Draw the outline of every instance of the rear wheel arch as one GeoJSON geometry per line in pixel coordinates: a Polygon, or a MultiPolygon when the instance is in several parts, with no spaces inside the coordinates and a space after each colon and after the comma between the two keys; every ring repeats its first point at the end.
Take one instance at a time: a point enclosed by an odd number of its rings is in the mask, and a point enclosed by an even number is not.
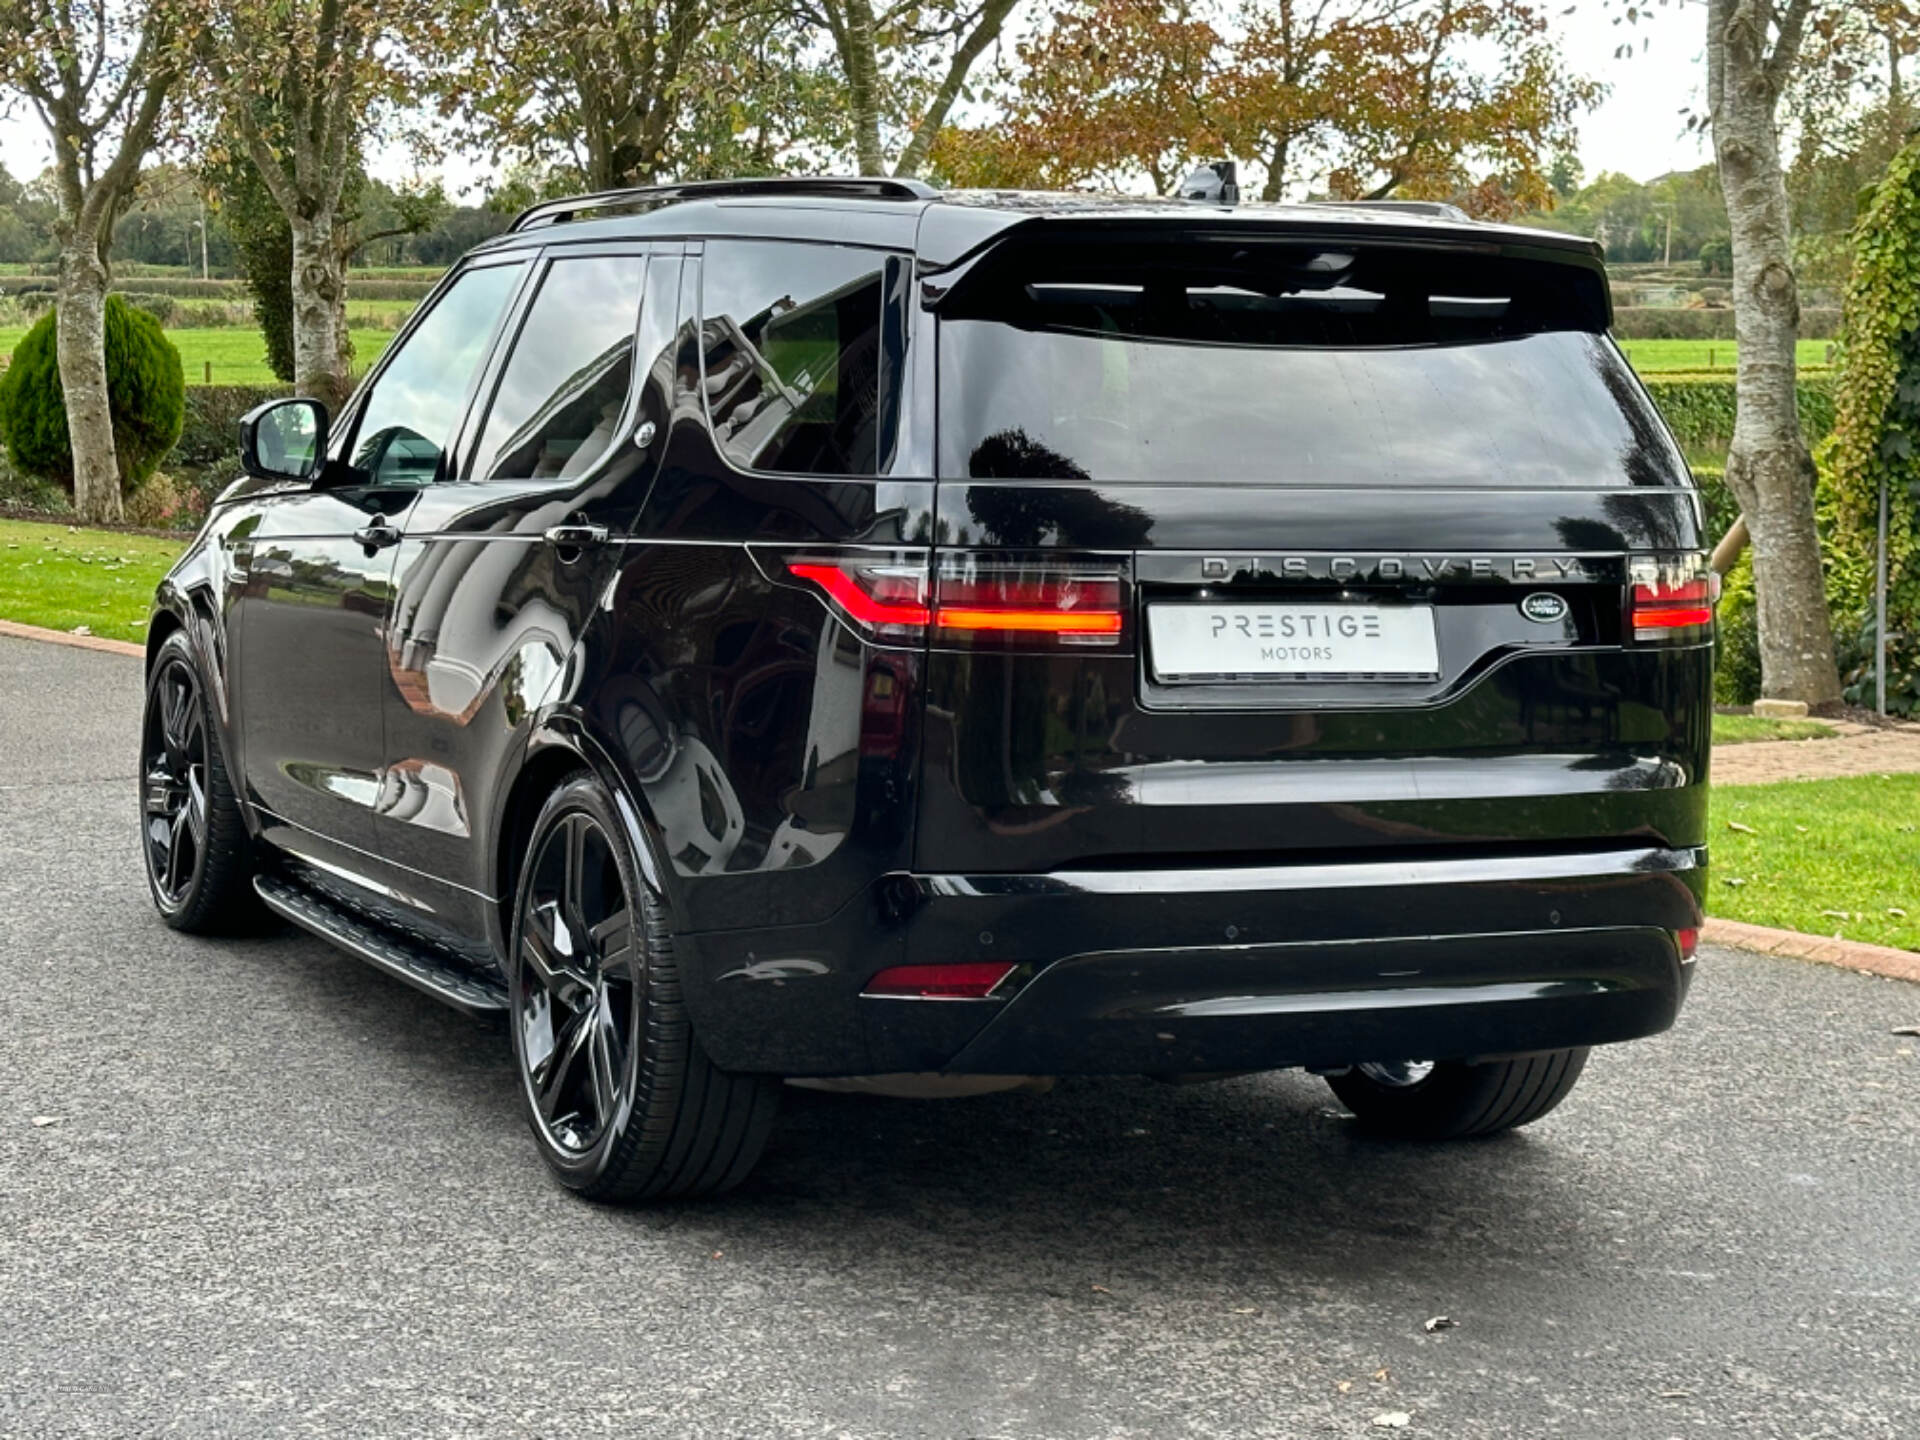
{"type": "Polygon", "coordinates": [[[520,873],[535,825],[548,798],[575,774],[590,773],[600,780],[614,796],[636,855],[642,879],[670,920],[677,910],[667,883],[660,844],[632,787],[607,754],[574,723],[550,723],[534,733],[499,813],[494,857],[496,952],[504,958],[511,929],[520,873]]]}

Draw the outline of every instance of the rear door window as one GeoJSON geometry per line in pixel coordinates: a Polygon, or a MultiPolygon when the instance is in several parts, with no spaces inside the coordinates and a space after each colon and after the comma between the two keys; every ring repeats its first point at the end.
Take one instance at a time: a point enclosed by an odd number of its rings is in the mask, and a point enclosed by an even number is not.
{"type": "Polygon", "coordinates": [[[754,241],[722,241],[708,244],[703,265],[702,318],[703,384],[710,423],[718,445],[732,462],[748,470],[809,475],[866,476],[876,474],[882,441],[879,432],[885,254],[840,246],[754,241]]]}

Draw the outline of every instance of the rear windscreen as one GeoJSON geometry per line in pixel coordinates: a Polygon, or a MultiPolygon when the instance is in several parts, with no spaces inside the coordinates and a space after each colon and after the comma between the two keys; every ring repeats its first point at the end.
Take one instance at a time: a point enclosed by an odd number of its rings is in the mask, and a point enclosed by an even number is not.
{"type": "Polygon", "coordinates": [[[1564,265],[1396,253],[1380,259],[1348,246],[1242,246],[1212,257],[1201,247],[1093,251],[1044,246],[998,258],[940,304],[939,442],[942,475],[1142,483],[1259,483],[1296,485],[1603,488],[1685,484],[1685,465],[1623,357],[1600,331],[1605,312],[1588,301],[1586,273],[1564,265]]]}

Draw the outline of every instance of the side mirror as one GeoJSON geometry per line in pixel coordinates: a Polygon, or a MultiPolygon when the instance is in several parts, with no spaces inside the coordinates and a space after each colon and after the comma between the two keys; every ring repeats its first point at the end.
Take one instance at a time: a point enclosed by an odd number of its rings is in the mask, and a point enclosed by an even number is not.
{"type": "Polygon", "coordinates": [[[247,413],[240,421],[241,461],[246,474],[262,480],[310,481],[319,474],[324,464],[329,418],[325,405],[315,399],[297,398],[266,402],[247,413]]]}

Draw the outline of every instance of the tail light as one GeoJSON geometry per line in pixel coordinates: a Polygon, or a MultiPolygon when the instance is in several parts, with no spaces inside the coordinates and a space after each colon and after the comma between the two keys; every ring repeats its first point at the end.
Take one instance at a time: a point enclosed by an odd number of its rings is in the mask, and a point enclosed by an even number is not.
{"type": "Polygon", "coordinates": [[[1719,578],[1709,570],[1705,555],[1696,552],[1681,555],[1635,556],[1630,565],[1630,600],[1632,633],[1635,642],[1659,644],[1693,644],[1710,637],[1719,578]]]}
{"type": "Polygon", "coordinates": [[[1699,928],[1684,928],[1674,931],[1676,943],[1682,964],[1691,962],[1696,958],[1700,935],[1699,928]]]}
{"type": "Polygon", "coordinates": [[[944,556],[935,582],[933,623],[938,643],[969,648],[1118,647],[1126,630],[1127,574],[1121,562],[1042,560],[1022,562],[961,552],[944,556]]]}
{"type": "Polygon", "coordinates": [[[1125,561],[1046,560],[1023,562],[962,552],[945,556],[931,582],[924,562],[886,555],[879,558],[810,557],[787,559],[786,570],[795,578],[817,587],[841,616],[871,638],[894,642],[918,640],[930,634],[942,645],[957,648],[1015,650],[1121,646],[1128,629],[1129,578],[1125,561]]]}
{"type": "Polygon", "coordinates": [[[872,637],[885,640],[917,640],[923,637],[932,617],[927,601],[928,580],[925,562],[886,558],[871,562],[865,559],[832,558],[788,560],[787,569],[794,577],[818,586],[844,618],[872,637]]]}
{"type": "Polygon", "coordinates": [[[994,992],[1015,968],[1015,964],[999,962],[955,962],[951,963],[894,966],[880,971],[868,983],[862,993],[877,997],[958,1000],[991,998],[994,992]]]}

